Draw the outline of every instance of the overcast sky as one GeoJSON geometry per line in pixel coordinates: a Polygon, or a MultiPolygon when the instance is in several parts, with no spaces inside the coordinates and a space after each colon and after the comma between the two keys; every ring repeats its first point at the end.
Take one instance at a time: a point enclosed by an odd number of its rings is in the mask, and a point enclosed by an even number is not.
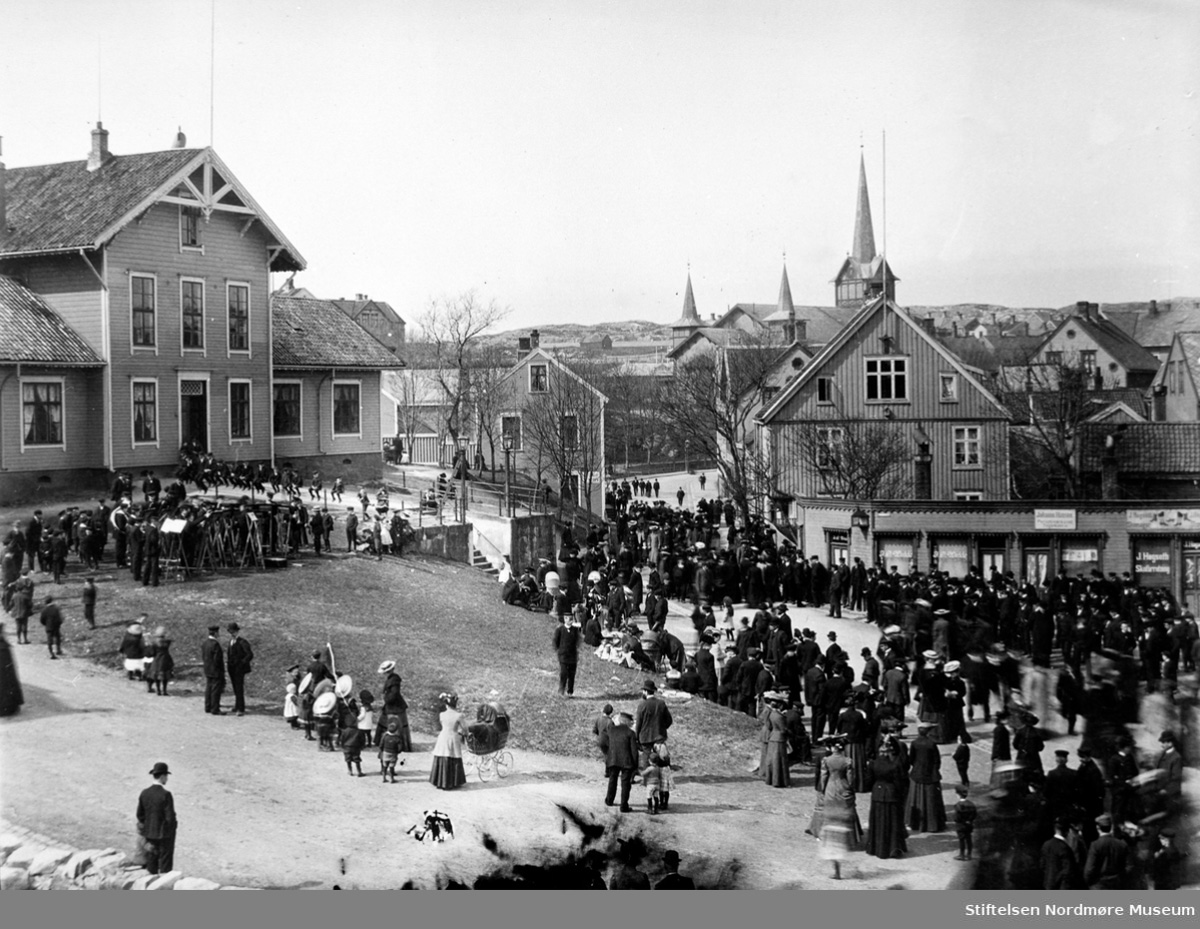
{"type": "Polygon", "coordinates": [[[181,125],[191,146],[212,145],[309,262],[297,281],[324,298],[369,293],[411,319],[434,296],[469,290],[513,307],[506,328],[569,321],[678,318],[689,261],[700,314],[719,313],[735,302],[775,302],[784,252],[795,302],[829,305],[832,278],[851,245],[860,144],[866,160],[878,246],[884,245],[884,130],[886,134],[886,242],[901,304],[981,302],[1034,307],[1200,295],[1200,3],[1142,0],[833,3],[823,2],[407,2],[215,0],[215,133],[210,137],[210,0],[3,0],[0,4],[0,134],[8,167],[84,158],[100,112],[116,154],[166,149],[181,125]]]}

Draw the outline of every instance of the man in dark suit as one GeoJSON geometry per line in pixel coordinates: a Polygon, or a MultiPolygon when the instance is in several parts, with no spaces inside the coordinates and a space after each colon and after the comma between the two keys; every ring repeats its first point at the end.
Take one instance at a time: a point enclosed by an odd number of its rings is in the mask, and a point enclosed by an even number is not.
{"type": "Polygon", "coordinates": [[[208,629],[208,636],[202,647],[202,661],[206,679],[205,712],[214,715],[222,715],[220,708],[220,701],[225,682],[225,666],[224,653],[218,639],[219,625],[210,625],[208,629]]]}
{"type": "Polygon", "coordinates": [[[678,870],[680,862],[680,854],[673,849],[669,849],[663,853],[663,863],[666,874],[663,879],[654,885],[654,889],[695,889],[694,881],[690,878],[679,874],[678,870]]]}
{"type": "Polygon", "coordinates": [[[47,594],[44,600],[44,605],[40,614],[40,622],[45,628],[47,643],[51,659],[55,659],[62,654],[62,644],[61,629],[63,621],[61,610],[52,595],[47,594]]]}
{"type": "Polygon", "coordinates": [[[605,801],[605,806],[613,806],[615,801],[618,778],[621,784],[621,796],[620,811],[625,812],[632,812],[629,802],[633,775],[638,759],[638,746],[634,732],[630,727],[631,717],[629,713],[622,712],[615,715],[613,724],[600,733],[600,745],[605,754],[606,768],[608,783],[605,801]]]}
{"type": "Polygon", "coordinates": [[[229,624],[227,628],[231,635],[231,639],[228,649],[228,671],[235,697],[234,713],[239,716],[244,716],[245,712],[244,687],[244,678],[250,672],[253,653],[251,646],[244,638],[240,637],[240,626],[235,622],[229,624]]]}
{"type": "Polygon", "coordinates": [[[711,702],[716,702],[717,698],[718,681],[715,660],[711,650],[711,643],[706,639],[702,639],[695,654],[695,658],[699,680],[699,695],[711,702]]]}
{"type": "Polygon", "coordinates": [[[830,599],[829,616],[841,619],[843,599],[847,591],[850,579],[850,571],[843,558],[838,566],[834,567],[830,572],[829,583],[829,595],[830,599]]]}
{"type": "Polygon", "coordinates": [[[1043,877],[1043,888],[1047,890],[1066,890],[1077,889],[1077,865],[1074,853],[1067,839],[1069,824],[1067,820],[1060,818],[1055,821],[1054,835],[1042,845],[1040,855],[1043,877]]]}
{"type": "Polygon", "coordinates": [[[573,696],[578,657],[579,627],[575,624],[572,616],[560,614],[558,618],[559,623],[554,633],[552,642],[557,655],[559,666],[559,680],[558,691],[559,695],[573,696]]]}
{"type": "Polygon", "coordinates": [[[1113,818],[1109,813],[1103,813],[1095,821],[1099,831],[1099,837],[1089,846],[1084,873],[1084,882],[1087,887],[1098,889],[1125,889],[1126,874],[1128,866],[1129,846],[1124,840],[1112,834],[1113,818]]]}
{"type": "Polygon", "coordinates": [[[151,874],[167,873],[173,869],[173,856],[178,822],[176,816],[172,794],[165,787],[170,772],[166,763],[158,761],[149,772],[156,783],[142,791],[139,797],[136,816],[138,832],[147,847],[145,867],[151,874]]]}
{"type": "Polygon", "coordinates": [[[602,712],[595,717],[593,724],[593,734],[596,739],[596,744],[600,749],[602,754],[604,754],[603,744],[604,734],[614,725],[613,708],[611,704],[605,704],[602,712]]]}
{"type": "Polygon", "coordinates": [[[739,695],[738,682],[742,660],[737,653],[735,645],[725,645],[726,658],[721,670],[721,678],[718,694],[720,704],[733,709],[737,708],[739,695]]]}
{"type": "Polygon", "coordinates": [[[804,701],[812,710],[812,741],[817,744],[823,735],[827,719],[824,707],[824,694],[827,682],[822,664],[816,663],[804,674],[804,701]]]}
{"type": "Polygon", "coordinates": [[[739,694],[737,708],[751,717],[757,717],[757,702],[756,697],[759,675],[765,669],[760,659],[760,650],[756,645],[748,649],[747,657],[739,669],[738,684],[739,694]]]}
{"type": "Polygon", "coordinates": [[[668,731],[673,721],[670,711],[665,701],[656,694],[657,688],[654,680],[645,680],[642,691],[643,699],[637,708],[635,730],[641,751],[640,764],[643,768],[649,764],[650,752],[654,744],[667,739],[668,731]]]}

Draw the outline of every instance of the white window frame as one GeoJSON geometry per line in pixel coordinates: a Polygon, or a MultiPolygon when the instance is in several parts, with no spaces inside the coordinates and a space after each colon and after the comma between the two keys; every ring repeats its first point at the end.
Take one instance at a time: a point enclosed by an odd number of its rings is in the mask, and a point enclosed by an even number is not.
{"type": "Polygon", "coordinates": [[[178,241],[180,253],[191,253],[204,254],[203,237],[199,234],[200,224],[203,219],[203,214],[198,203],[195,207],[186,207],[181,204],[178,208],[179,210],[178,241]],[[201,243],[197,245],[189,245],[184,243],[183,228],[183,222],[185,210],[194,211],[197,216],[197,238],[201,243]]]}
{"type": "Polygon", "coordinates": [[[303,380],[297,379],[274,378],[273,382],[271,415],[272,435],[278,438],[294,439],[303,442],[304,435],[303,430],[304,421],[303,414],[303,380]],[[274,393],[274,388],[280,386],[296,386],[298,390],[298,412],[299,434],[280,434],[274,432],[275,422],[275,407],[276,399],[274,393]]]}
{"type": "Polygon", "coordinates": [[[138,272],[131,271],[129,275],[129,300],[128,315],[129,333],[131,354],[142,353],[148,353],[159,354],[158,324],[160,312],[157,275],[152,273],[138,272]],[[151,281],[153,286],[153,345],[137,345],[134,340],[133,305],[134,279],[147,279],[151,281]]]}
{"type": "Polygon", "coordinates": [[[908,366],[909,355],[870,355],[864,358],[863,403],[875,405],[884,405],[910,402],[910,386],[911,372],[908,366]],[[904,377],[904,396],[896,396],[895,381],[898,375],[904,377]],[[876,378],[876,398],[869,398],[871,378],[876,378]],[[885,378],[889,386],[890,397],[880,396],[885,378]],[[872,364],[878,365],[877,370],[873,373],[869,370],[872,364]],[[881,370],[885,365],[890,369],[886,373],[881,370]],[[902,370],[896,370],[898,365],[902,370]]]}
{"type": "Polygon", "coordinates": [[[954,491],[954,500],[957,502],[978,502],[983,500],[983,494],[979,491],[954,491]]]}
{"type": "Polygon", "coordinates": [[[226,407],[227,417],[227,434],[229,446],[238,445],[252,444],[254,440],[253,411],[254,407],[253,400],[253,382],[251,378],[231,377],[227,379],[226,407]],[[232,430],[233,424],[232,387],[236,384],[245,384],[248,389],[248,417],[249,435],[235,437],[232,430]]]}
{"type": "Polygon", "coordinates": [[[983,468],[983,442],[982,427],[977,425],[952,426],[952,469],[957,470],[977,470],[983,468]],[[970,462],[970,450],[974,446],[976,462],[970,462]],[[960,447],[963,451],[964,462],[960,462],[959,458],[960,447]],[[974,432],[973,438],[969,433],[974,432]]]}
{"type": "Polygon", "coordinates": [[[331,436],[334,439],[362,438],[363,402],[362,379],[337,379],[332,382],[331,393],[331,416],[330,420],[331,436]],[[358,390],[358,431],[354,433],[346,432],[336,432],[336,421],[337,387],[351,384],[355,385],[358,390]]]}
{"type": "Polygon", "coordinates": [[[19,380],[19,407],[18,426],[20,433],[21,451],[23,455],[27,449],[35,451],[42,450],[66,450],[66,399],[65,378],[61,376],[22,376],[19,380]],[[26,432],[24,420],[24,388],[25,384],[57,384],[60,389],[60,443],[26,443],[26,432]]]}
{"type": "Polygon", "coordinates": [[[545,362],[540,362],[536,364],[532,363],[528,366],[528,392],[531,394],[542,394],[549,393],[549,364],[545,362]],[[533,371],[535,367],[544,369],[545,373],[545,386],[541,389],[534,389],[533,371]]]}
{"type": "Polygon", "coordinates": [[[503,448],[504,423],[506,419],[515,419],[517,424],[516,440],[511,450],[514,453],[523,450],[523,418],[519,412],[501,413],[501,426],[502,446],[503,448]]]}
{"type": "Polygon", "coordinates": [[[206,309],[207,291],[205,279],[196,277],[180,276],[179,281],[180,353],[206,357],[207,353],[206,309]],[[200,288],[200,329],[201,347],[187,347],[184,343],[184,288],[186,284],[198,284],[200,288]]]}
{"type": "Polygon", "coordinates": [[[581,447],[580,422],[580,417],[578,413],[562,413],[560,419],[560,441],[564,451],[578,451],[581,447]],[[567,436],[565,426],[567,419],[573,419],[575,422],[575,443],[568,446],[566,440],[567,436]]]}
{"type": "Polygon", "coordinates": [[[958,403],[960,398],[959,391],[960,378],[957,373],[944,373],[939,373],[939,390],[938,395],[940,403],[958,403]],[[946,385],[950,385],[949,393],[946,390],[946,385]]]}
{"type": "Polygon", "coordinates": [[[825,405],[833,405],[834,382],[834,378],[830,376],[821,376],[816,378],[817,385],[816,394],[818,404],[825,405]],[[821,399],[822,385],[825,385],[825,398],[821,399]]]}
{"type": "Polygon", "coordinates": [[[246,281],[226,281],[226,309],[225,334],[227,349],[227,357],[235,355],[248,358],[252,357],[252,341],[251,334],[252,312],[252,292],[250,282],[246,281]],[[242,349],[233,348],[230,340],[231,304],[230,298],[231,290],[236,287],[244,288],[246,292],[246,348],[242,349]]]}
{"type": "Polygon", "coordinates": [[[836,449],[844,444],[845,431],[844,427],[836,426],[829,427],[818,427],[817,431],[818,443],[817,468],[821,470],[832,468],[832,458],[836,449]]]}
{"type": "Polygon", "coordinates": [[[161,410],[162,396],[158,377],[137,377],[130,380],[130,412],[131,448],[135,449],[140,448],[160,447],[161,439],[161,410]],[[153,384],[155,393],[154,408],[154,433],[155,437],[154,441],[138,440],[136,436],[136,412],[137,404],[135,394],[135,387],[140,384],[153,384]]]}

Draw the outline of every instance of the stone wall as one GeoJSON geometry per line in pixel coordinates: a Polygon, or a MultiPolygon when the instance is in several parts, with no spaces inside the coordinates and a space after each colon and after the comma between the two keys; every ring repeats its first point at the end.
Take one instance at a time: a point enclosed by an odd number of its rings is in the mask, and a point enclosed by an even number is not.
{"type": "Polygon", "coordinates": [[[114,848],[81,850],[58,843],[29,830],[0,821],[0,889],[212,889],[233,889],[232,885],[223,885],[199,877],[186,877],[179,870],[163,874],[151,874],[128,858],[126,854],[114,848]]]}

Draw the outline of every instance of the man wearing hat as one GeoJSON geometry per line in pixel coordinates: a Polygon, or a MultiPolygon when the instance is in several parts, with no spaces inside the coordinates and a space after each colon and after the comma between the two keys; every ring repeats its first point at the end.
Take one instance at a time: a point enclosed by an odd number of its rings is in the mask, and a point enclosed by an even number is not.
{"type": "Polygon", "coordinates": [[[1054,815],[1063,815],[1079,802],[1078,785],[1078,771],[1068,766],[1069,752],[1063,749],[1054,751],[1056,767],[1046,773],[1043,794],[1048,812],[1054,815]]]}
{"type": "Polygon", "coordinates": [[[629,802],[633,774],[638,760],[638,746],[637,739],[630,725],[632,718],[629,713],[623,711],[614,715],[612,724],[600,733],[600,746],[605,756],[608,783],[605,801],[605,806],[614,806],[618,779],[620,779],[621,791],[620,812],[632,812],[629,802]]]}
{"type": "Polygon", "coordinates": [[[1085,839],[1090,842],[1096,838],[1095,817],[1104,812],[1105,782],[1103,773],[1094,761],[1092,748],[1081,746],[1077,751],[1079,763],[1076,773],[1076,786],[1077,795],[1074,802],[1083,812],[1082,832],[1085,839]]]}
{"type": "Polygon", "coordinates": [[[173,860],[177,823],[172,793],[165,788],[170,773],[167,763],[157,761],[149,773],[156,783],[140,792],[136,813],[138,833],[145,847],[145,869],[152,874],[168,873],[173,869],[173,860]]]}
{"type": "Polygon", "coordinates": [[[675,849],[668,849],[663,854],[663,865],[666,873],[663,879],[654,885],[654,889],[666,889],[670,890],[681,889],[695,889],[695,885],[692,879],[679,874],[680,855],[675,849]]]}
{"type": "Polygon", "coordinates": [[[1182,796],[1183,768],[1183,759],[1178,749],[1178,738],[1173,730],[1165,730],[1160,736],[1159,741],[1162,749],[1155,763],[1155,768],[1162,772],[1163,779],[1159,794],[1164,809],[1170,816],[1178,811],[1182,796]]]}
{"type": "Polygon", "coordinates": [[[250,673],[253,654],[250,644],[240,636],[239,623],[233,622],[227,625],[231,638],[228,648],[228,671],[235,697],[234,713],[238,716],[245,716],[244,686],[245,676],[250,673]]]}
{"type": "Polygon", "coordinates": [[[213,624],[208,627],[208,637],[202,645],[202,661],[206,681],[205,704],[205,712],[214,715],[223,715],[220,709],[220,702],[225,683],[225,662],[224,653],[218,638],[219,625],[213,624]]]}
{"type": "Polygon", "coordinates": [[[738,680],[743,659],[738,655],[736,645],[728,644],[724,646],[725,658],[721,668],[720,682],[718,694],[720,704],[733,709],[737,709],[739,694],[738,680]]]}
{"type": "Polygon", "coordinates": [[[748,647],[746,660],[740,666],[738,677],[738,703],[737,708],[751,717],[757,717],[757,703],[758,681],[760,673],[765,669],[760,659],[761,651],[758,646],[748,647]]]}
{"type": "Polygon", "coordinates": [[[640,748],[639,769],[644,769],[649,763],[650,751],[655,743],[667,740],[668,730],[673,721],[670,711],[665,701],[657,695],[657,687],[654,681],[647,679],[643,685],[642,692],[643,698],[636,711],[636,722],[634,728],[640,748]]]}
{"type": "Polygon", "coordinates": [[[1078,867],[1074,852],[1067,837],[1069,829],[1069,821],[1061,815],[1055,819],[1053,836],[1044,842],[1040,851],[1040,860],[1043,878],[1042,887],[1047,890],[1066,890],[1077,889],[1078,881],[1077,873],[1078,867]]]}

